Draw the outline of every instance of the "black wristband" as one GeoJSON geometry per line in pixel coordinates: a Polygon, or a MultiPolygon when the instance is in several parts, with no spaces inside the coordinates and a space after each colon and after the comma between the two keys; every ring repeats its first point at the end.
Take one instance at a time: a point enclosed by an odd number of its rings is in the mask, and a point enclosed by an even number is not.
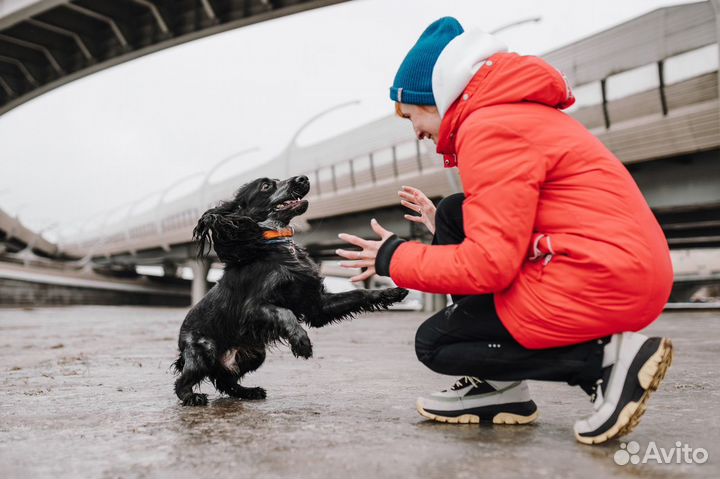
{"type": "Polygon", "coordinates": [[[392,257],[397,247],[405,241],[397,236],[395,233],[383,243],[378,251],[375,261],[375,266],[376,274],[383,276],[390,276],[390,265],[392,257]]]}

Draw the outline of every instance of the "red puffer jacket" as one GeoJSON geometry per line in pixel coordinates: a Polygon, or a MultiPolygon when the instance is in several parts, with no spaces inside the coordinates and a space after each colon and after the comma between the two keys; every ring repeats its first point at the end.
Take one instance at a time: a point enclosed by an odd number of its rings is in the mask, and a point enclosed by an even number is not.
{"type": "Polygon", "coordinates": [[[447,167],[457,164],[466,198],[463,204],[465,240],[461,245],[430,246],[415,242],[401,243],[390,260],[390,276],[399,286],[433,293],[466,295],[494,293],[498,315],[512,335],[526,348],[541,349],[574,344],[625,331],[639,331],[651,323],[661,314],[673,284],[673,271],[665,236],[630,174],[616,157],[578,121],[558,110],[574,101],[561,74],[539,58],[501,52],[491,57],[474,76],[459,99],[451,106],[442,121],[437,151],[445,155],[447,167]]]}

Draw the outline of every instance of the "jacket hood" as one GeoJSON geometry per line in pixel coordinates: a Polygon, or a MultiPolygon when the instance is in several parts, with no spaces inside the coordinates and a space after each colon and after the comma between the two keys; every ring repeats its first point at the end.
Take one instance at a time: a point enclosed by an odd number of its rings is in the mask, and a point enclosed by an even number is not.
{"type": "MultiPolygon", "coordinates": [[[[560,72],[539,57],[523,56],[513,53],[497,53],[480,63],[480,67],[468,81],[453,102],[442,115],[442,120],[437,148],[438,153],[445,155],[445,167],[456,166],[454,141],[457,131],[465,118],[478,109],[496,105],[529,102],[541,104],[554,108],[563,109],[572,105],[575,99],[565,78],[560,72]]],[[[436,98],[449,98],[454,94],[449,86],[461,81],[457,71],[439,59],[436,65],[438,78],[448,77],[437,82],[438,91],[434,91],[436,98]]],[[[438,99],[438,110],[441,103],[438,99]]],[[[434,70],[433,77],[437,76],[434,70]]]]}
{"type": "Polygon", "coordinates": [[[480,30],[470,30],[454,37],[444,48],[435,63],[432,73],[432,88],[435,101],[442,119],[451,105],[460,95],[473,77],[487,59],[498,52],[507,52],[507,45],[498,38],[480,30]]]}

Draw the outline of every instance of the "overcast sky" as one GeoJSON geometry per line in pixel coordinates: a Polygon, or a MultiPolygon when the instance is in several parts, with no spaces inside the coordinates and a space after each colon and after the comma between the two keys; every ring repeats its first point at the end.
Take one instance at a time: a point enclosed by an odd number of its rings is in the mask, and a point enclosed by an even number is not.
{"type": "Polygon", "coordinates": [[[306,145],[392,112],[388,89],[400,62],[426,26],[440,16],[453,15],[467,28],[479,27],[489,31],[513,21],[539,15],[543,21],[512,28],[500,34],[512,50],[524,54],[541,54],[660,7],[687,2],[680,0],[606,0],[602,2],[567,0],[507,0],[502,2],[471,0],[357,0],[274,20],[205,38],[120,65],[63,86],[0,117],[0,208],[17,215],[28,225],[38,229],[59,221],[62,225],[81,222],[85,217],[144,196],[190,174],[209,169],[222,158],[249,147],[260,147],[260,151],[218,172],[218,179],[269,159],[283,149],[300,124],[319,111],[348,100],[362,100],[362,105],[341,110],[312,125],[299,140],[306,145]]]}

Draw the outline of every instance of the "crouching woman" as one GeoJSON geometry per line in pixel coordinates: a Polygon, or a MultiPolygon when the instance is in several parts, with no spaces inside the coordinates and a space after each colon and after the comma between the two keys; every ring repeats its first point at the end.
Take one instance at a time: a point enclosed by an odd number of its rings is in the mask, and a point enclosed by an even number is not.
{"type": "Polygon", "coordinates": [[[434,234],[433,245],[404,241],[372,220],[371,227],[382,239],[376,242],[344,234],[340,237],[362,251],[338,250],[344,266],[368,268],[353,280],[362,280],[374,274],[389,276],[399,286],[430,293],[451,294],[455,303],[429,318],[417,331],[416,350],[419,360],[437,373],[462,376],[451,388],[418,398],[417,409],[426,418],[449,423],[489,421],[514,424],[530,423],[539,415],[525,380],[559,381],[580,387],[590,395],[594,410],[573,425],[576,440],[593,445],[627,433],[637,425],[651,392],[657,389],[672,359],[672,345],[668,338],[650,337],[638,333],[660,316],[672,288],[673,274],[666,238],[631,176],[617,158],[580,123],[561,111],[575,101],[562,74],[539,58],[509,53],[499,40],[481,31],[464,31],[456,19],[444,17],[429,26],[401,64],[389,93],[399,115],[410,120],[418,139],[432,138],[447,167],[458,167],[464,193],[445,197],[436,209],[420,190],[403,189],[403,204],[420,214],[410,220],[424,222],[434,234]]]}

